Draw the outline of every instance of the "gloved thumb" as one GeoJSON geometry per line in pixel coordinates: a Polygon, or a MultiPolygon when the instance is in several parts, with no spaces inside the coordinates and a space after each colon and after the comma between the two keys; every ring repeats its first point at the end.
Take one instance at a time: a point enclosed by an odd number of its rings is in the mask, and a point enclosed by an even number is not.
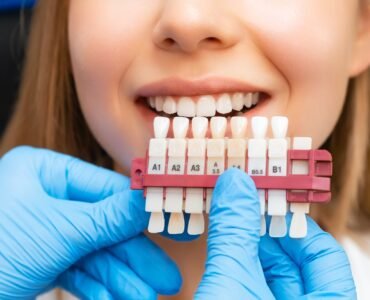
{"type": "Polygon", "coordinates": [[[196,294],[196,299],[230,299],[253,299],[257,298],[266,299],[273,298],[264,278],[263,272],[258,255],[258,246],[260,238],[260,207],[258,194],[253,181],[246,173],[236,169],[230,169],[220,176],[213,192],[209,218],[209,226],[206,268],[205,272],[196,294]]]}
{"type": "Polygon", "coordinates": [[[260,207],[258,194],[253,181],[246,173],[234,168],[227,171],[221,175],[214,190],[211,204],[209,220],[208,254],[213,255],[220,251],[231,254],[237,260],[244,261],[246,256],[258,257],[258,245],[260,237],[260,207]]]}

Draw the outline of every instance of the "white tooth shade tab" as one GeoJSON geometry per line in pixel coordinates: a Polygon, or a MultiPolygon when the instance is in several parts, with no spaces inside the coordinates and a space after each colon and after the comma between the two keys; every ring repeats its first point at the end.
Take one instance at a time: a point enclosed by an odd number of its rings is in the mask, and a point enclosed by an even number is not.
{"type": "Polygon", "coordinates": [[[227,159],[228,168],[232,167],[242,169],[240,170],[245,170],[246,146],[247,146],[246,139],[247,122],[247,118],[243,117],[232,117],[230,121],[231,130],[232,134],[232,138],[227,139],[227,153],[228,161],[227,159]]]}
{"type": "Polygon", "coordinates": [[[189,119],[184,117],[175,117],[173,120],[173,127],[174,137],[180,139],[184,139],[187,135],[188,130],[189,126],[189,119]]]}
{"type": "MultiPolygon", "coordinates": [[[[265,117],[252,117],[251,123],[253,138],[248,139],[248,174],[255,176],[262,176],[266,175],[266,159],[267,141],[265,138],[267,130],[268,123],[268,119],[265,117]]],[[[265,208],[266,205],[265,200],[265,189],[258,189],[259,201],[260,201],[261,227],[260,234],[261,236],[265,235],[266,231],[265,208]]]]}
{"type": "MultiPolygon", "coordinates": [[[[184,117],[175,117],[172,124],[173,128],[174,138],[169,139],[168,148],[167,174],[174,175],[180,175],[184,174],[185,170],[186,151],[187,143],[186,137],[189,126],[189,119],[184,117]]],[[[166,190],[166,195],[164,209],[167,212],[171,213],[167,229],[170,234],[179,234],[184,232],[184,228],[183,201],[183,193],[184,189],[180,187],[168,187],[166,190]]]]}
{"type": "Polygon", "coordinates": [[[224,138],[227,126],[227,121],[225,117],[215,117],[211,118],[211,131],[212,137],[217,139],[222,138],[224,138]]]}
{"type": "Polygon", "coordinates": [[[177,106],[176,101],[171,97],[169,96],[165,98],[163,106],[163,111],[168,114],[175,114],[177,111],[177,106]]]}
{"type": "Polygon", "coordinates": [[[208,119],[205,117],[194,117],[192,120],[192,132],[193,138],[201,139],[205,137],[208,127],[208,119]]]}
{"type": "MultiPolygon", "coordinates": [[[[268,152],[269,159],[268,176],[287,176],[287,151],[289,147],[286,136],[288,125],[288,118],[278,116],[272,118],[271,123],[273,138],[269,139],[268,152]]],[[[287,233],[287,227],[285,218],[287,210],[287,192],[283,189],[268,189],[268,213],[271,217],[270,228],[269,232],[271,237],[284,237],[287,233]]]]}
{"type": "Polygon", "coordinates": [[[155,117],[154,120],[154,135],[156,139],[166,138],[167,136],[170,124],[170,122],[169,118],[163,117],[155,117]]]}
{"type": "Polygon", "coordinates": [[[196,114],[196,107],[194,101],[189,97],[180,97],[180,98],[177,105],[177,112],[178,116],[189,117],[194,117],[196,114]]]}
{"type": "MultiPolygon", "coordinates": [[[[155,138],[150,139],[148,155],[148,168],[147,170],[148,174],[165,174],[166,155],[167,143],[166,139],[170,122],[168,118],[160,117],[156,117],[153,121],[155,138]]],[[[164,231],[164,220],[163,207],[164,189],[160,187],[148,187],[146,193],[145,211],[151,212],[148,228],[148,232],[157,233],[164,231]]]]}
{"type": "Polygon", "coordinates": [[[229,94],[222,94],[218,99],[216,103],[216,109],[218,113],[225,114],[230,113],[232,110],[232,104],[231,99],[229,94]]]}
{"type": "Polygon", "coordinates": [[[288,118],[283,116],[273,116],[271,120],[271,125],[274,138],[280,139],[281,138],[285,138],[287,133],[288,125],[288,118]]]}
{"type": "Polygon", "coordinates": [[[266,135],[268,127],[268,118],[264,117],[256,116],[254,118],[253,116],[251,122],[253,137],[257,139],[264,139],[266,135]]]}
{"type": "Polygon", "coordinates": [[[199,97],[197,104],[197,109],[196,114],[197,116],[210,117],[215,116],[216,112],[216,102],[213,96],[209,95],[205,95],[207,96],[203,96],[199,97]]]}
{"type": "Polygon", "coordinates": [[[238,138],[242,139],[246,137],[247,127],[247,119],[246,117],[238,116],[236,117],[232,117],[230,122],[232,135],[233,138],[238,138]]]}
{"type": "MultiPolygon", "coordinates": [[[[290,203],[290,210],[292,213],[292,218],[289,233],[290,238],[301,238],[307,236],[307,225],[306,214],[308,214],[310,209],[310,203],[290,203]]],[[[308,137],[295,137],[293,140],[293,149],[300,150],[308,150],[312,149],[312,138],[308,137]]],[[[301,161],[297,160],[292,162],[292,174],[306,175],[309,174],[309,166],[307,161],[301,161]]]]}

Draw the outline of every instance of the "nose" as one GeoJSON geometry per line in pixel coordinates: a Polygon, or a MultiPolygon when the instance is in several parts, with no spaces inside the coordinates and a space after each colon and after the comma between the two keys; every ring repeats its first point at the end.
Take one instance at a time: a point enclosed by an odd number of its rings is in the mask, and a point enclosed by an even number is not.
{"type": "Polygon", "coordinates": [[[235,17],[225,12],[220,5],[228,2],[209,0],[165,0],[158,19],[153,31],[153,42],[160,48],[166,51],[177,51],[191,53],[201,49],[221,49],[231,47],[237,43],[240,35],[235,17]]]}

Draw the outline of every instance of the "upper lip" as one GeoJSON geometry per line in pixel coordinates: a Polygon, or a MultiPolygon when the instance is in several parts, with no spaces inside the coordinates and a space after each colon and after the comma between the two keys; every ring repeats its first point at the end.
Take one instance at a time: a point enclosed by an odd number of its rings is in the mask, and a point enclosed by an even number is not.
{"type": "Polygon", "coordinates": [[[137,90],[137,96],[140,97],[167,96],[190,96],[207,95],[224,93],[243,92],[261,92],[268,93],[262,89],[262,88],[240,80],[222,77],[210,77],[194,80],[189,80],[178,77],[170,77],[144,85],[137,90]]]}

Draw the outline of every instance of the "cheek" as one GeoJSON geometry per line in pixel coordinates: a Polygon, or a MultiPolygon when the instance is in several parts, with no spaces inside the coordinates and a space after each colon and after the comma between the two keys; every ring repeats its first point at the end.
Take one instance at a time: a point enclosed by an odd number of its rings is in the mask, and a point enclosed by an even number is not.
{"type": "Polygon", "coordinates": [[[284,80],[289,91],[286,112],[290,120],[291,135],[305,135],[312,136],[316,147],[320,146],[331,133],[340,115],[344,102],[347,84],[349,76],[348,72],[350,63],[352,46],[354,41],[357,13],[357,6],[354,1],[343,0],[335,1],[324,1],[313,0],[309,1],[298,1],[294,3],[285,1],[278,1],[280,4],[270,4],[269,10],[259,11],[257,15],[264,15],[264,18],[252,21],[256,31],[254,35],[260,38],[256,41],[284,80]],[[265,20],[273,20],[266,23],[265,20]],[[284,6],[279,9],[279,5],[284,6]]]}
{"type": "Polygon", "coordinates": [[[133,99],[123,96],[122,90],[126,72],[136,55],[142,39],[148,34],[144,31],[149,27],[143,22],[137,22],[139,11],[142,15],[148,8],[144,10],[137,4],[129,4],[130,1],[105,1],[89,6],[85,0],[73,0],[71,4],[69,20],[69,38],[71,58],[74,77],[81,107],[86,120],[92,132],[98,141],[112,157],[123,166],[125,172],[130,164],[131,157],[142,153],[145,149],[144,140],[136,137],[144,137],[148,134],[143,131],[142,126],[138,126],[140,116],[134,106],[133,99]],[[130,11],[130,14],[123,14],[124,11],[130,11]]]}
{"type": "MultiPolygon", "coordinates": [[[[98,91],[103,87],[112,86],[117,86],[120,82],[122,77],[133,58],[136,54],[141,39],[144,34],[144,30],[145,26],[141,23],[134,21],[138,18],[135,13],[123,15],[122,11],[130,9],[124,5],[113,5],[111,0],[106,1],[96,4],[90,6],[83,3],[84,1],[77,0],[76,3],[71,5],[69,20],[69,35],[70,49],[74,71],[81,84],[89,83],[91,88],[98,91]]],[[[128,1],[122,1],[123,4],[128,1]]]]}

